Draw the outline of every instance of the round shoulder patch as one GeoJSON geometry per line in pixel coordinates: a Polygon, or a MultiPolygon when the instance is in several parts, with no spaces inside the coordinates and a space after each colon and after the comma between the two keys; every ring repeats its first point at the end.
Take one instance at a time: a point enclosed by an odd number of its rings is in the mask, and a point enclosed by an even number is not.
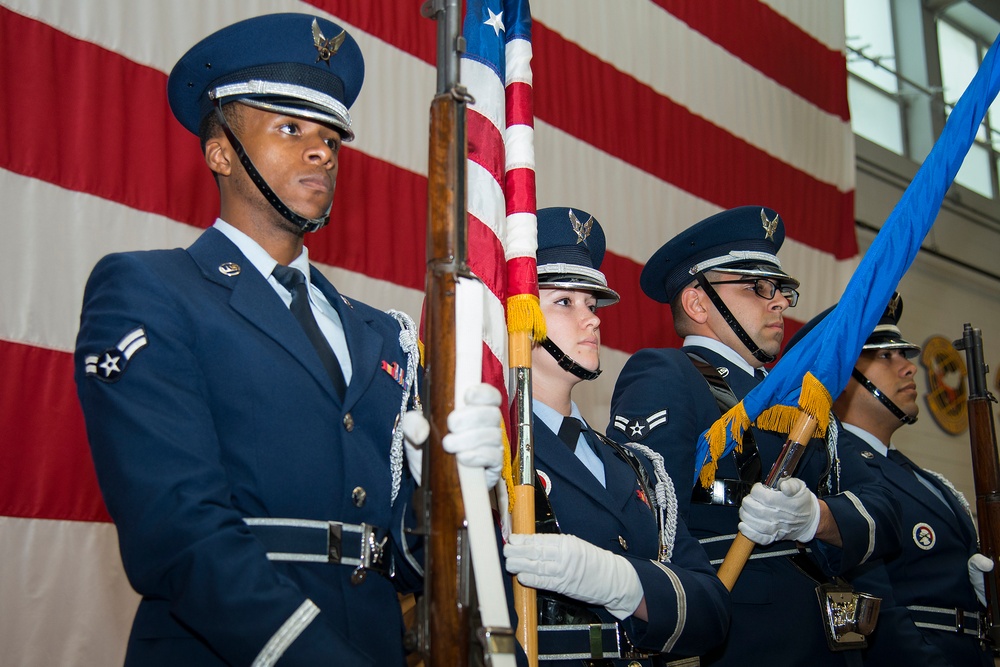
{"type": "Polygon", "coordinates": [[[934,530],[929,524],[921,522],[914,525],[912,532],[912,539],[919,548],[923,550],[930,550],[936,545],[936,534],[934,530]]]}
{"type": "Polygon", "coordinates": [[[547,473],[541,470],[536,469],[536,473],[540,479],[545,492],[546,496],[549,496],[551,492],[551,487],[552,485],[551,480],[547,473]]]}

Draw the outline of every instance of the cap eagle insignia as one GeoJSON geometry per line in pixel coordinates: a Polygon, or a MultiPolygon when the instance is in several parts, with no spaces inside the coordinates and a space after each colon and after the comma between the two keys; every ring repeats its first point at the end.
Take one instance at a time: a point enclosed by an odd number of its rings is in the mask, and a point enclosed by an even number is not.
{"type": "Polygon", "coordinates": [[[761,214],[762,225],[765,232],[765,239],[773,240],[773,236],[777,229],[779,220],[779,215],[776,213],[773,220],[768,220],[765,210],[762,207],[761,214]]]}
{"type": "Polygon", "coordinates": [[[901,302],[901,297],[898,293],[893,296],[888,305],[887,310],[888,314],[893,318],[897,318],[897,312],[901,302]]]}
{"type": "Polygon", "coordinates": [[[312,31],[314,44],[318,52],[317,63],[321,60],[325,61],[329,68],[329,61],[337,52],[346,38],[346,32],[343,30],[337,35],[329,39],[325,38],[316,19],[312,21],[312,31]]]}
{"type": "Polygon", "coordinates": [[[590,216],[588,220],[584,223],[580,222],[571,208],[568,214],[573,230],[577,236],[577,244],[585,242],[592,229],[594,221],[593,216],[590,216]]]}

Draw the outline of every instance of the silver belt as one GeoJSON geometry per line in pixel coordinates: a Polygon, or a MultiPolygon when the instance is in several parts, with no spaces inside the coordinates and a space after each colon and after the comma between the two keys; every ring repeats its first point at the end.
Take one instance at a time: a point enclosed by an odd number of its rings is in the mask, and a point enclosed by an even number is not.
{"type": "Polygon", "coordinates": [[[918,605],[906,606],[914,618],[914,624],[918,627],[975,636],[979,638],[981,629],[981,615],[977,612],[970,612],[955,608],[946,608],[918,605]]]}
{"type": "Polygon", "coordinates": [[[551,625],[538,624],[538,661],[558,661],[579,660],[584,661],[609,659],[632,660],[653,660],[655,664],[665,667],[699,667],[700,657],[688,657],[667,662],[661,654],[651,654],[638,650],[634,647],[619,623],[594,623],[586,624],[551,625]]]}
{"type": "Polygon", "coordinates": [[[329,521],[264,517],[260,518],[246,517],[244,521],[255,536],[263,543],[269,559],[275,561],[317,562],[336,564],[355,567],[351,579],[353,584],[361,584],[365,579],[369,570],[390,578],[394,575],[394,567],[388,535],[376,527],[365,523],[357,524],[329,521]]]}

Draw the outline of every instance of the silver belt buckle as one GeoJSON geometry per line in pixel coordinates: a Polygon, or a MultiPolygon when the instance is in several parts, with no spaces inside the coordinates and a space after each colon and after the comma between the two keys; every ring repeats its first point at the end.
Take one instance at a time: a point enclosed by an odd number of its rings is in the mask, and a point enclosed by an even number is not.
{"type": "Polygon", "coordinates": [[[385,571],[390,578],[394,575],[392,563],[385,567],[384,559],[389,556],[384,552],[388,539],[388,535],[378,540],[375,527],[362,522],[360,540],[360,563],[351,575],[352,584],[358,585],[366,580],[368,570],[374,568],[385,571]]]}
{"type": "Polygon", "coordinates": [[[713,483],[711,488],[712,500],[712,505],[725,505],[726,499],[726,486],[723,480],[715,480],[713,483]]]}
{"type": "Polygon", "coordinates": [[[840,651],[867,647],[866,636],[874,632],[881,602],[880,598],[863,593],[857,593],[849,586],[830,584],[821,584],[816,590],[821,610],[825,632],[830,650],[840,651]]]}

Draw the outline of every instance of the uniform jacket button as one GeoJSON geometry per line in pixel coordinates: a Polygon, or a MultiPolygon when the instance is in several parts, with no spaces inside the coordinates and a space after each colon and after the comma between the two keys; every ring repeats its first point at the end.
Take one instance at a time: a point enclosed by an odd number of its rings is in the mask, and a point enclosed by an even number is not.
{"type": "Polygon", "coordinates": [[[360,508],[364,505],[366,498],[366,492],[364,488],[360,486],[353,488],[352,495],[352,500],[355,506],[360,508]]]}
{"type": "Polygon", "coordinates": [[[624,537],[620,536],[619,536],[618,540],[622,548],[626,551],[628,550],[628,546],[627,542],[624,537]]]}
{"type": "Polygon", "coordinates": [[[343,419],[343,424],[345,428],[348,432],[352,432],[354,427],[354,421],[352,415],[348,412],[343,419]]]}

